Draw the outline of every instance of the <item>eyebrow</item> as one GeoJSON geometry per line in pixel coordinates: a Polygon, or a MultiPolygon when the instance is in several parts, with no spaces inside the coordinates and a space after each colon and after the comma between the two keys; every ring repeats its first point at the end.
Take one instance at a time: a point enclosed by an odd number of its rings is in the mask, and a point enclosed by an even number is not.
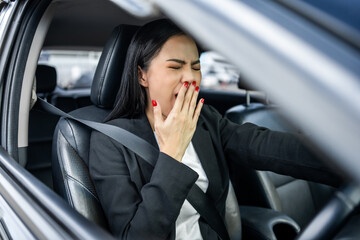
{"type": "MultiPolygon", "coordinates": [[[[185,64],[187,63],[183,60],[177,59],[169,59],[166,61],[171,61],[176,62],[180,64],[185,64]]],[[[196,60],[192,62],[191,61],[191,65],[195,65],[200,63],[200,62],[199,58],[198,60],[196,60]]]]}

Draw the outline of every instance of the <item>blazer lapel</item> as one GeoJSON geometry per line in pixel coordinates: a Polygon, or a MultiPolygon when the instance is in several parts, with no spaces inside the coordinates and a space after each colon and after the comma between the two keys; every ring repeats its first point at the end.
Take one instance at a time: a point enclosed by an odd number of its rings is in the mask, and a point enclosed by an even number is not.
{"type": "Polygon", "coordinates": [[[210,136],[209,132],[204,128],[203,121],[201,118],[199,118],[198,125],[193,137],[192,141],[193,145],[203,167],[209,181],[209,185],[206,193],[216,202],[216,201],[221,194],[221,177],[220,173],[217,159],[216,154],[214,150],[213,143],[210,136]]]}
{"type": "Polygon", "coordinates": [[[136,135],[142,138],[151,144],[158,149],[158,145],[153,132],[150,124],[146,116],[146,114],[143,114],[137,118],[129,119],[127,119],[127,124],[123,125],[122,127],[136,135]]]}

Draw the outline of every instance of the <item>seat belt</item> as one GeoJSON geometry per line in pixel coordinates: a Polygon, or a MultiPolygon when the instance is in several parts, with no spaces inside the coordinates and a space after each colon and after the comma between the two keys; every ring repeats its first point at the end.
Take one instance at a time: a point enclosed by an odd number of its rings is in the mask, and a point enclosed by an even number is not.
{"type": "MultiPolygon", "coordinates": [[[[81,123],[110,137],[132,151],[154,167],[159,154],[159,150],[141,138],[130,132],[122,128],[115,126],[103,123],[76,118],[66,113],[40,98],[37,98],[37,103],[35,104],[47,112],[55,115],[74,120],[81,123]]],[[[187,199],[191,205],[195,208],[202,218],[204,218],[209,225],[218,235],[223,240],[230,240],[229,235],[224,222],[211,199],[195,184],[194,184],[190,190],[187,199]]]]}

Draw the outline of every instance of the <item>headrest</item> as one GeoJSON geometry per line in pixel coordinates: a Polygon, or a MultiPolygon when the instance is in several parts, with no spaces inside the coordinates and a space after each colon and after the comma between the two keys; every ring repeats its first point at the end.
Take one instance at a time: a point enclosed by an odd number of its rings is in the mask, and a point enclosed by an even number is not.
{"type": "Polygon", "coordinates": [[[122,76],[127,50],[133,35],[139,27],[135,26],[127,25],[120,25],[114,29],[109,39],[105,45],[98,63],[97,68],[95,72],[91,90],[91,99],[92,103],[99,107],[104,108],[112,108],[114,104],[118,90],[120,85],[120,81],[122,76]]]}
{"type": "Polygon", "coordinates": [[[242,89],[250,91],[257,91],[258,89],[253,88],[245,79],[245,78],[241,73],[238,78],[238,82],[237,84],[239,89],[242,89]]]}
{"type": "Polygon", "coordinates": [[[38,64],[36,71],[36,93],[50,93],[55,89],[57,80],[57,76],[56,69],[51,66],[38,64]]]}

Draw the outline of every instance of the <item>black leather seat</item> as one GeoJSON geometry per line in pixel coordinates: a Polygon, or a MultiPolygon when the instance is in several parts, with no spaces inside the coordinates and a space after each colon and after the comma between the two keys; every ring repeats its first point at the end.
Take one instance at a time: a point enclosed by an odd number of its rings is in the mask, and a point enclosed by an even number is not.
{"type": "Polygon", "coordinates": [[[84,89],[86,88],[82,89],[74,90],[69,90],[57,89],[52,96],[51,100],[51,104],[55,106],[65,112],[70,112],[76,109],[87,106],[92,105],[92,103],[90,99],[90,89],[84,89]]]}
{"type": "Polygon", "coordinates": [[[39,97],[49,102],[51,101],[52,94],[56,87],[57,83],[57,73],[55,67],[50,66],[41,64],[40,63],[37,67],[36,72],[36,92],[38,96],[39,97]]]}
{"type": "MultiPolygon", "coordinates": [[[[59,117],[40,110],[35,107],[31,109],[29,116],[29,123],[27,161],[26,168],[35,176],[52,189],[51,157],[52,143],[52,139],[55,128],[58,121],[59,117]]],[[[51,66],[38,64],[36,71],[36,95],[41,98],[47,101],[51,101],[52,94],[57,84],[57,76],[56,69],[51,66]]]]}
{"type": "MultiPolygon", "coordinates": [[[[88,169],[88,156],[89,150],[91,129],[77,122],[67,119],[61,118],[58,123],[53,138],[53,146],[52,161],[54,185],[55,191],[60,195],[77,211],[90,220],[107,229],[108,225],[89,174],[88,169]]],[[[125,25],[120,25],[114,29],[108,41],[105,45],[96,70],[91,91],[91,100],[93,105],[74,110],[70,114],[76,117],[93,121],[102,122],[113,107],[122,74],[128,46],[137,27],[125,25]]]]}
{"type": "MultiPolygon", "coordinates": [[[[240,172],[232,175],[234,186],[240,205],[253,205],[268,208],[282,212],[294,219],[302,229],[308,223],[328,200],[332,196],[334,189],[328,186],[307,181],[301,180],[271,172],[261,171],[256,171],[252,169],[243,167],[240,172]]],[[[246,122],[250,122],[260,126],[266,127],[273,130],[287,132],[302,132],[299,130],[295,129],[286,122],[281,116],[280,111],[276,106],[259,103],[251,103],[250,101],[245,104],[233,107],[226,112],[225,117],[236,123],[242,124],[246,122]]],[[[240,88],[248,88],[240,82],[239,85],[240,88]]]]}

